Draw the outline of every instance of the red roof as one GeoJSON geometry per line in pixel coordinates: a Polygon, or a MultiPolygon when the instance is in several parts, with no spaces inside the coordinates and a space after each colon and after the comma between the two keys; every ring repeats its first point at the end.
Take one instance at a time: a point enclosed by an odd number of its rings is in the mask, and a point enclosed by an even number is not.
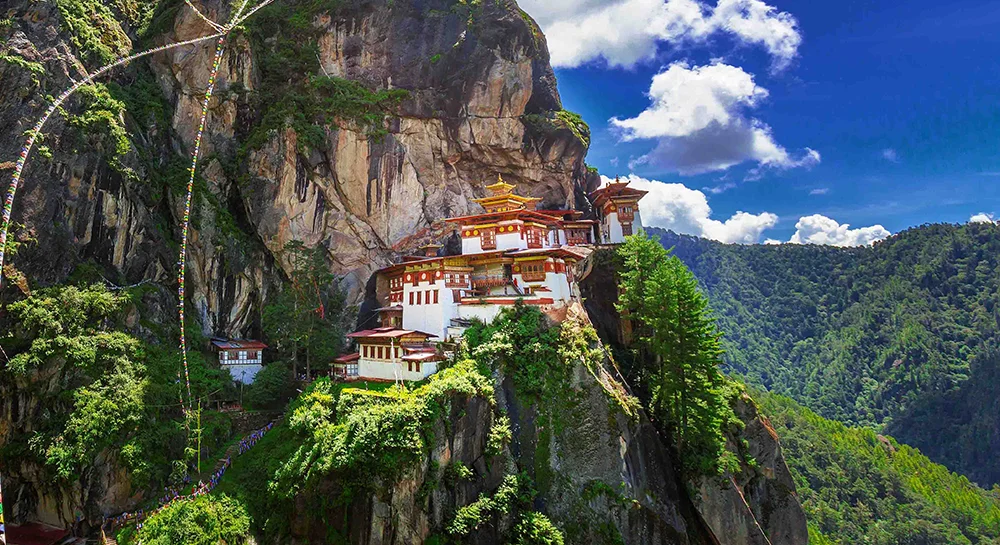
{"type": "Polygon", "coordinates": [[[259,341],[253,340],[236,340],[214,339],[211,342],[213,346],[221,350],[257,349],[263,349],[267,348],[267,345],[259,341]]]}
{"type": "Polygon", "coordinates": [[[360,358],[360,353],[353,353],[351,354],[346,354],[338,357],[334,359],[335,363],[343,364],[350,363],[356,361],[360,358]]]}
{"type": "Polygon", "coordinates": [[[412,335],[423,336],[427,338],[436,337],[436,335],[414,330],[407,330],[389,327],[382,327],[354,332],[347,335],[348,338],[397,338],[412,335]]]}
{"type": "Polygon", "coordinates": [[[615,181],[590,193],[590,198],[595,205],[606,199],[618,196],[633,196],[642,197],[649,192],[628,187],[629,182],[619,182],[615,181]]]}

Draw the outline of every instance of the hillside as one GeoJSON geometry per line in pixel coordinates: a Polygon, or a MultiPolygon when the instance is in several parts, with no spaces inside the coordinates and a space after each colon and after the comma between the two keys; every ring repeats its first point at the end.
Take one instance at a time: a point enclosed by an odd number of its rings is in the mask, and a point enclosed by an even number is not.
{"type": "Polygon", "coordinates": [[[810,543],[814,545],[872,543],[918,543],[926,545],[989,544],[1000,542],[1000,488],[987,492],[960,476],[931,461],[914,449],[866,429],[850,427],[825,419],[787,398],[762,392],[754,392],[754,397],[780,437],[810,524],[810,543]]]}
{"type": "Polygon", "coordinates": [[[727,245],[650,229],[693,270],[709,296],[724,334],[727,367],[747,380],[793,398],[831,420],[878,428],[917,448],[932,459],[987,487],[1000,480],[1000,461],[993,455],[1000,447],[1000,413],[997,376],[1000,362],[996,348],[1000,329],[1000,228],[986,224],[930,225],[908,230],[869,248],[840,248],[796,245],[764,246],[727,245]]]}

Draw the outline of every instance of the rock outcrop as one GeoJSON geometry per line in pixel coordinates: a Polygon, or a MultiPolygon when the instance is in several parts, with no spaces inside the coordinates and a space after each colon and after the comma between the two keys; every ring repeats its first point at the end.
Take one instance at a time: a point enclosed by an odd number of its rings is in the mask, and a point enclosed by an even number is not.
{"type": "MultiPolygon", "coordinates": [[[[573,207],[579,188],[592,184],[583,161],[589,142],[588,129],[556,114],[562,109],[543,36],[533,21],[510,0],[466,4],[452,0],[417,2],[346,0],[312,12],[300,44],[306,54],[315,39],[316,74],[359,82],[370,89],[402,89],[408,92],[381,139],[350,123],[326,124],[321,145],[303,145],[303,136],[289,125],[270,131],[252,147],[245,146],[248,134],[260,126],[264,105],[255,100],[273,68],[260,60],[269,43],[240,33],[229,39],[215,96],[210,105],[189,250],[188,294],[205,334],[255,334],[262,303],[281,278],[283,246],[294,239],[327,249],[331,270],[341,276],[352,300],[357,302],[372,271],[427,240],[443,241],[450,233],[442,218],[478,211],[472,202],[498,174],[551,207],[573,207]]],[[[151,101],[162,98],[165,112],[151,116],[129,104],[118,120],[128,131],[129,152],[118,158],[108,138],[95,138],[58,116],[45,131],[52,158],[33,154],[13,218],[27,227],[17,233],[38,239],[15,262],[36,286],[63,281],[80,262],[91,259],[127,283],[148,279],[163,285],[175,285],[177,226],[181,216],[184,161],[195,137],[213,54],[211,42],[163,52],[111,78],[128,88],[151,71],[155,85],[142,89],[151,101]]],[[[97,63],[80,55],[77,37],[53,3],[16,1],[10,5],[11,24],[2,32],[9,55],[39,64],[42,74],[15,63],[0,61],[0,121],[9,127],[0,154],[15,159],[21,136],[45,107],[45,94],[55,94],[97,63]]],[[[185,6],[158,9],[151,26],[167,30],[140,40],[123,14],[107,23],[136,43],[164,44],[210,34],[210,27],[185,6]]],[[[212,19],[227,20],[231,8],[222,0],[205,0],[196,4],[212,19]]],[[[288,0],[279,10],[294,18],[306,2],[288,0]]],[[[66,107],[70,115],[85,106],[76,99],[66,107]]]]}

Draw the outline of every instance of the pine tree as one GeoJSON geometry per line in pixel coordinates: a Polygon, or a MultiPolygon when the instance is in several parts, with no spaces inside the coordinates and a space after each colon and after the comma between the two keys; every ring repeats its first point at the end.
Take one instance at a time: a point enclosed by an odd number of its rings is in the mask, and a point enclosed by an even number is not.
{"type": "Polygon", "coordinates": [[[732,416],[732,411],[722,393],[723,378],[719,370],[722,353],[719,334],[709,310],[707,298],[699,289],[695,277],[676,256],[672,255],[655,240],[641,233],[629,237],[619,250],[623,265],[620,275],[618,311],[632,322],[636,338],[650,355],[648,363],[640,370],[650,392],[650,409],[657,419],[669,427],[688,468],[700,472],[717,471],[725,444],[722,427],[732,416]]]}
{"type": "Polygon", "coordinates": [[[292,241],[284,246],[285,256],[291,265],[290,288],[278,293],[263,311],[263,325],[270,338],[276,341],[282,349],[290,350],[293,375],[297,375],[299,355],[304,355],[307,376],[311,376],[314,361],[326,364],[339,353],[342,346],[342,332],[341,322],[344,315],[344,295],[335,278],[329,271],[322,248],[307,248],[301,241],[292,241]]]}

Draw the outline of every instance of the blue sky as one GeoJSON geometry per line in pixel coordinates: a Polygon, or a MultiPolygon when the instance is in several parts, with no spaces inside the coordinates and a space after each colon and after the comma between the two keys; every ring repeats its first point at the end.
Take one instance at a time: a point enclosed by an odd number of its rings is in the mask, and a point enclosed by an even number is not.
{"type": "Polygon", "coordinates": [[[821,2],[762,0],[520,0],[520,4],[546,31],[565,108],[579,112],[593,129],[589,162],[607,176],[626,175],[662,194],[652,199],[645,222],[730,242],[796,241],[847,245],[864,243],[927,222],[965,222],[976,214],[1000,212],[1000,2],[821,2]]]}

